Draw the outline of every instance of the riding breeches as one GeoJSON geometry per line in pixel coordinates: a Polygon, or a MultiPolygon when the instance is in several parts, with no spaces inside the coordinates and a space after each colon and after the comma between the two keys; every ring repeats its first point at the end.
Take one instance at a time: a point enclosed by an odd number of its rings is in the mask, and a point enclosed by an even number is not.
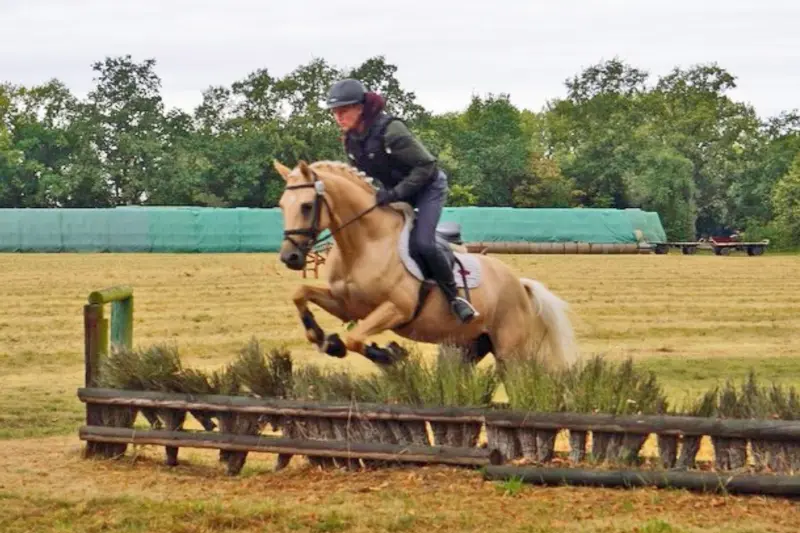
{"type": "Polygon", "coordinates": [[[451,286],[454,284],[452,272],[446,259],[436,244],[436,229],[448,195],[447,176],[440,170],[438,175],[432,183],[418,194],[414,200],[415,207],[417,211],[416,219],[410,235],[410,252],[420,263],[427,276],[431,276],[441,283],[451,286]]]}

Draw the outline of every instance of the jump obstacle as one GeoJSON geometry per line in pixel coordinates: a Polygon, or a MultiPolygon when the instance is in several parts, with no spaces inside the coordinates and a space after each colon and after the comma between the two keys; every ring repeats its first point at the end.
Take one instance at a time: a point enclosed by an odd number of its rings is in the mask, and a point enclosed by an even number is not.
{"type": "Polygon", "coordinates": [[[499,408],[430,407],[358,403],[320,403],[280,399],[97,388],[99,360],[114,346],[133,348],[133,289],[125,285],[92,292],[84,306],[85,359],[85,386],[77,390],[78,397],[86,406],[86,424],[78,430],[79,438],[86,442],[85,457],[116,457],[124,455],[129,445],[165,446],[165,464],[177,466],[179,448],[217,449],[229,475],[239,474],[250,452],[277,454],[276,471],[287,467],[294,456],[301,456],[317,467],[357,470],[400,464],[412,465],[439,464],[483,469],[485,479],[518,478],[527,483],[626,487],[641,486],[685,488],[690,490],[788,496],[800,496],[800,421],[703,418],[684,416],[623,416],[596,414],[528,412],[499,408]],[[650,435],[656,435],[658,454],[655,464],[643,469],[640,451],[650,435]],[[709,438],[715,455],[711,464],[700,464],[697,459],[702,438],[709,438]],[[555,441],[560,432],[567,432],[570,450],[565,458],[556,453],[555,441]],[[194,431],[185,427],[190,415],[204,428],[194,431]],[[150,429],[134,427],[139,413],[149,422],[150,429]],[[536,466],[519,466],[516,462],[532,463],[536,466]],[[110,317],[105,316],[105,306],[110,305],[110,317]]]}

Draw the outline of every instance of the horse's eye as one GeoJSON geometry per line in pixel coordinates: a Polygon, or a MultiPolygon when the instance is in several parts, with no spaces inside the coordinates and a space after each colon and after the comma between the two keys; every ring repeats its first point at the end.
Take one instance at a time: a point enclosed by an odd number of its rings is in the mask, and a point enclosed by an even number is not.
{"type": "Polygon", "coordinates": [[[301,210],[304,216],[309,216],[313,209],[313,204],[310,202],[306,202],[301,205],[301,210]]]}

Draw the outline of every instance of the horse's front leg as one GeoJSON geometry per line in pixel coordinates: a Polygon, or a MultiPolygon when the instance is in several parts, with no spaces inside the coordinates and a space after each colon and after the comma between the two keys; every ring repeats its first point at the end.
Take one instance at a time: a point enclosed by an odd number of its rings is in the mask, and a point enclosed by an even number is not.
{"type": "Polygon", "coordinates": [[[351,320],[344,306],[343,302],[335,297],[328,288],[308,285],[302,285],[294,293],[293,300],[296,306],[308,340],[330,355],[338,357],[344,357],[346,350],[340,339],[335,334],[326,337],[324,332],[315,319],[313,314],[308,307],[309,302],[317,305],[330,314],[345,322],[351,320]]]}
{"type": "Polygon", "coordinates": [[[367,346],[365,342],[368,337],[396,327],[411,319],[407,312],[402,311],[397,305],[389,300],[381,304],[368,315],[354,328],[345,336],[344,345],[347,350],[358,352],[374,362],[380,364],[391,364],[397,361],[398,355],[389,350],[372,345],[367,346]]]}

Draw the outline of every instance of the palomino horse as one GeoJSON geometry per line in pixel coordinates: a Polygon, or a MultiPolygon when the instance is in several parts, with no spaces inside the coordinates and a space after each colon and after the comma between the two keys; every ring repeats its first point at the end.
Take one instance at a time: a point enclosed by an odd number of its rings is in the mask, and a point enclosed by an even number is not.
{"type": "Polygon", "coordinates": [[[538,281],[517,277],[505,264],[490,256],[449,251],[457,282],[481,315],[470,323],[462,324],[451,312],[442,292],[431,281],[426,281],[423,272],[408,251],[408,237],[415,215],[409,204],[399,203],[384,207],[375,207],[375,190],[358,170],[344,163],[321,161],[309,164],[302,160],[293,170],[276,161],[273,165],[287,183],[279,203],[284,221],[284,241],[280,250],[280,259],[289,269],[302,270],[306,255],[318,241],[320,233],[327,229],[335,242],[326,261],[328,287],[301,285],[292,296],[309,341],[330,356],[344,357],[348,351],[358,352],[377,364],[391,364],[398,356],[395,350],[366,344],[368,337],[389,330],[405,338],[420,342],[454,345],[460,349],[466,361],[475,364],[490,352],[499,365],[513,357],[539,357],[550,369],[571,367],[578,359],[573,330],[566,312],[567,305],[538,281]],[[336,334],[325,335],[308,306],[310,301],[344,322],[358,321],[343,339],[336,334]]]}

